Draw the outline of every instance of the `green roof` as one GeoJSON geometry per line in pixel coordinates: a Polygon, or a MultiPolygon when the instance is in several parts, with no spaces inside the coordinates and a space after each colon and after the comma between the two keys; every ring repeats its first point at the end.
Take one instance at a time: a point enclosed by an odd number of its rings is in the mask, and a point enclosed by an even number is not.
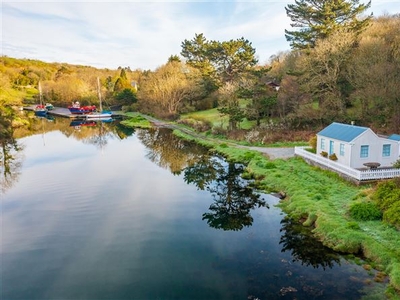
{"type": "Polygon", "coordinates": [[[350,142],[367,130],[368,130],[368,128],[359,126],[351,125],[347,124],[337,123],[334,122],[319,132],[318,135],[333,139],[339,140],[341,141],[350,142]]]}

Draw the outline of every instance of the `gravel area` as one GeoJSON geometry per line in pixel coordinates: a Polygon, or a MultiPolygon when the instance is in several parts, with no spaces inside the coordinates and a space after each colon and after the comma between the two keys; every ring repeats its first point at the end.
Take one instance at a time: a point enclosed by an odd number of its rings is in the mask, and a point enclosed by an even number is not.
{"type": "Polygon", "coordinates": [[[251,150],[255,150],[264,153],[269,156],[270,159],[279,159],[277,158],[285,159],[289,158],[294,157],[294,149],[293,147],[283,148],[273,148],[255,147],[245,147],[251,150]]]}

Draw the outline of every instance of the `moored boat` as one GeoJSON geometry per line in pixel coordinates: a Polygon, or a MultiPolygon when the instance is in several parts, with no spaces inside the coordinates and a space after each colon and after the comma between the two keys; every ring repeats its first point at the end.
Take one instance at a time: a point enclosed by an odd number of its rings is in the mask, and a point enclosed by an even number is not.
{"type": "Polygon", "coordinates": [[[100,112],[92,112],[87,114],[86,117],[88,119],[94,120],[99,119],[108,119],[112,117],[112,112],[110,111],[102,111],[100,112]]]}
{"type": "Polygon", "coordinates": [[[47,115],[48,110],[43,103],[43,99],[41,85],[39,80],[38,86],[39,92],[39,101],[40,103],[34,108],[34,112],[36,116],[38,116],[43,117],[47,115]]]}
{"type": "Polygon", "coordinates": [[[80,106],[80,103],[77,101],[70,106],[68,106],[68,108],[72,115],[73,114],[86,114],[97,111],[96,110],[96,106],[95,105],[87,106],[80,106]]]}
{"type": "Polygon", "coordinates": [[[87,119],[97,119],[99,120],[104,119],[108,119],[112,117],[112,112],[108,110],[103,110],[102,105],[102,100],[100,88],[100,81],[98,77],[97,80],[97,84],[99,103],[99,111],[96,111],[88,113],[86,116],[87,119]]]}
{"type": "Polygon", "coordinates": [[[53,110],[54,108],[54,106],[50,103],[46,103],[45,107],[46,107],[47,110],[53,110]]]}
{"type": "Polygon", "coordinates": [[[34,110],[36,116],[40,116],[42,117],[46,116],[48,111],[44,105],[37,105],[34,110]]]}

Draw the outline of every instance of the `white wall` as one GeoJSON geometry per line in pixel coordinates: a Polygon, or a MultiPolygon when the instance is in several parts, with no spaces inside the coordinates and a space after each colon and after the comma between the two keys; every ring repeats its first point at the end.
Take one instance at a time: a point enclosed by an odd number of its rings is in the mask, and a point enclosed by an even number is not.
{"type": "Polygon", "coordinates": [[[317,135],[317,152],[316,152],[319,156],[322,151],[323,151],[327,152],[329,157],[330,147],[330,141],[333,141],[334,143],[333,153],[335,153],[338,159],[336,162],[346,166],[350,166],[350,162],[351,146],[349,143],[333,139],[331,139],[317,135]],[[344,156],[340,155],[340,144],[344,144],[344,156]],[[325,139],[325,149],[321,149],[321,139],[325,139]]]}
{"type": "Polygon", "coordinates": [[[336,162],[343,165],[353,168],[365,168],[364,163],[373,162],[377,162],[381,164],[381,167],[391,167],[396,160],[399,159],[400,148],[400,144],[395,141],[379,137],[370,129],[368,129],[350,143],[344,142],[339,140],[331,139],[317,135],[317,153],[319,156],[322,151],[328,152],[329,156],[330,144],[332,140],[334,144],[333,151],[336,155],[338,159],[336,162]],[[368,157],[362,158],[360,157],[361,145],[368,145],[369,147],[368,157]],[[382,157],[383,147],[384,143],[391,145],[390,156],[386,157],[382,157]],[[340,155],[340,144],[344,144],[344,156],[340,155]],[[321,139],[325,139],[325,149],[321,149],[321,139]]]}
{"type": "Polygon", "coordinates": [[[350,167],[357,168],[361,168],[366,167],[362,164],[370,162],[377,162],[381,164],[381,167],[391,167],[396,160],[396,157],[399,150],[397,141],[390,140],[377,136],[373,131],[369,129],[362,134],[353,141],[352,151],[351,158],[351,163],[350,167]],[[368,157],[362,158],[360,156],[361,149],[361,145],[369,145],[369,150],[368,157]],[[391,145],[390,156],[386,157],[383,157],[383,144],[387,144],[391,145]]]}

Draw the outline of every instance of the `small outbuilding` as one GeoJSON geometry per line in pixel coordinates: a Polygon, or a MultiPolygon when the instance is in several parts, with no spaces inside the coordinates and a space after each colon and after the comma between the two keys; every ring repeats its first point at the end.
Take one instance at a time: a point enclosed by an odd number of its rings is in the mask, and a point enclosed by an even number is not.
{"type": "Polygon", "coordinates": [[[400,135],[394,134],[388,137],[381,137],[374,133],[370,128],[347,124],[339,123],[332,123],[317,134],[317,154],[325,156],[334,160],[338,163],[354,169],[385,167],[392,167],[395,162],[400,158],[400,135]]]}

